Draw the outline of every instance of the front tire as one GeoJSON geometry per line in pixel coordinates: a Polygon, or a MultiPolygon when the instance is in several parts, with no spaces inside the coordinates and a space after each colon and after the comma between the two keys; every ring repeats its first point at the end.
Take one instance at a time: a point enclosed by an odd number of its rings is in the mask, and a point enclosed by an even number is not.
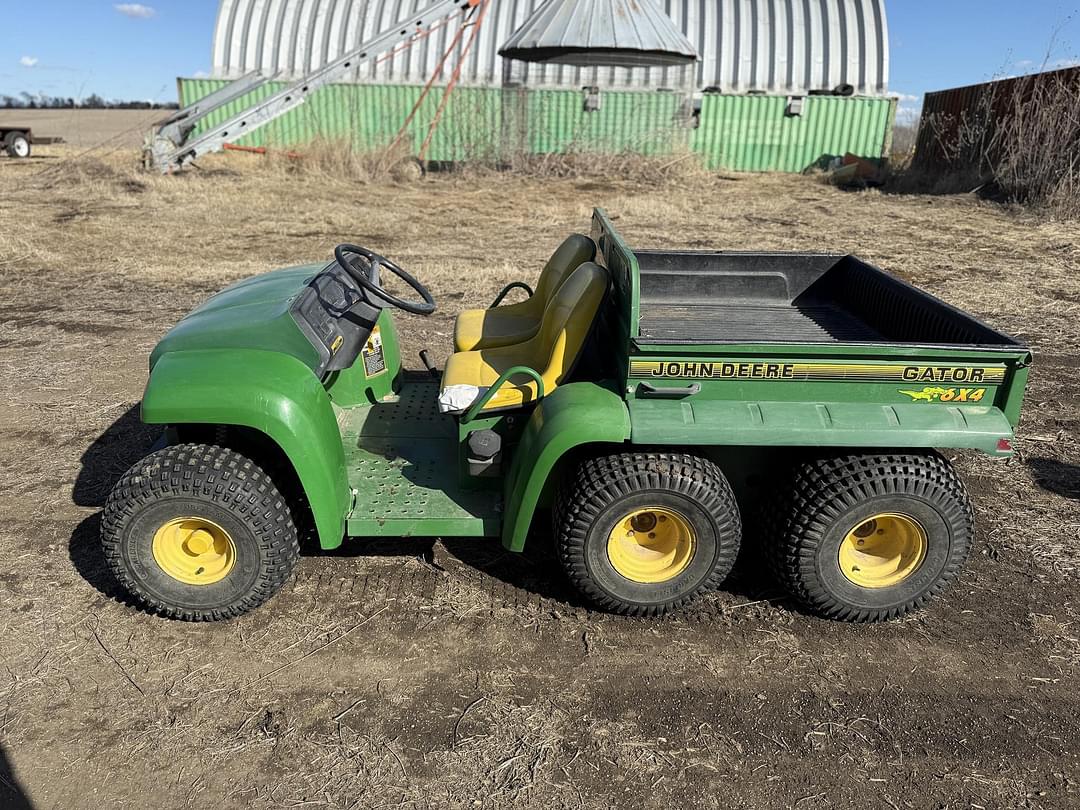
{"type": "Polygon", "coordinates": [[[558,496],[555,512],[559,557],[572,584],[589,600],[605,610],[632,615],[660,615],[680,607],[698,594],[717,585],[727,575],[735,561],[741,538],[741,518],[728,480],[714,463],[693,455],[669,453],[626,453],[585,460],[558,496]]]}
{"type": "Polygon", "coordinates": [[[260,605],[281,588],[300,556],[297,533],[286,501],[263,470],[247,458],[227,448],[209,445],[183,444],[164,448],[135,463],[116,484],[105,505],[101,530],[104,555],[118,581],[145,607],[167,617],[191,621],[213,621],[236,617],[260,605]]]}
{"type": "Polygon", "coordinates": [[[770,565],[780,584],[807,610],[828,618],[859,622],[890,620],[914,610],[945,589],[965,562],[973,531],[972,510],[963,483],[948,462],[936,453],[920,454],[849,455],[811,460],[795,466],[766,515],[766,549],[770,565]]]}

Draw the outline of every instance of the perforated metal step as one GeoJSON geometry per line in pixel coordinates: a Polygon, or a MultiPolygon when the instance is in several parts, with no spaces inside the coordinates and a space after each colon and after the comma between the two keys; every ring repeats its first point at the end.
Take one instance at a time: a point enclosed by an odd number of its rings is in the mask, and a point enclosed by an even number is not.
{"type": "Polygon", "coordinates": [[[350,484],[357,493],[354,508],[347,521],[350,536],[471,536],[498,535],[501,524],[501,491],[464,488],[457,457],[457,427],[453,417],[439,413],[436,406],[437,384],[425,381],[405,383],[397,401],[357,407],[338,412],[350,484]]]}

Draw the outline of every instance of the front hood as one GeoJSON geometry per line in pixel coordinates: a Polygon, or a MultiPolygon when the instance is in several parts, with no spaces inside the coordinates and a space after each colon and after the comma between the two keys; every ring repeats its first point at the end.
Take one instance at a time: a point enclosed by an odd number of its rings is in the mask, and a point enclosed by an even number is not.
{"type": "Polygon", "coordinates": [[[313,369],[318,363],[317,353],[296,325],[288,310],[292,300],[323,267],[326,263],[299,266],[274,271],[237,282],[214,295],[183,318],[161,339],[151,354],[150,363],[151,370],[160,357],[168,352],[215,349],[254,349],[291,354],[313,369]]]}

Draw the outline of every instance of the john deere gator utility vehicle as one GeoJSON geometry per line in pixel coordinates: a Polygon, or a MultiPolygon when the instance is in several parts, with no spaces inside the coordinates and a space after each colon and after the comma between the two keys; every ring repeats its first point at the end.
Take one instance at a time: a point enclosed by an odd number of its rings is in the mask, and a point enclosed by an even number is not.
{"type": "Polygon", "coordinates": [[[572,234],[553,252],[533,290],[521,281],[526,300],[469,311],[458,316],[452,353],[443,370],[403,371],[392,312],[431,313],[436,305],[425,286],[387,258],[359,246],[339,245],[332,262],[269,272],[223,290],[184,318],[154,348],[141,419],[165,426],[165,446],[135,464],[117,483],[102,516],[103,551],[120,581],[146,606],[174,618],[220,620],[255,608],[283,585],[297,560],[303,526],[327,549],[378,537],[475,537],[520,552],[534,527],[533,542],[546,542],[550,506],[557,554],[571,583],[600,608],[631,614],[659,614],[676,608],[726,577],[743,542],[759,547],[781,585],[806,609],[840,620],[878,620],[899,616],[941,591],[964,562],[972,537],[972,512],[962,481],[936,448],[967,448],[1008,457],[1028,375],[1031,353],[1010,337],[850,255],[631,249],[599,209],[590,236],[572,234]],[[390,273],[415,290],[418,300],[404,300],[383,287],[390,273]],[[744,540],[742,514],[756,527],[744,540]]]}

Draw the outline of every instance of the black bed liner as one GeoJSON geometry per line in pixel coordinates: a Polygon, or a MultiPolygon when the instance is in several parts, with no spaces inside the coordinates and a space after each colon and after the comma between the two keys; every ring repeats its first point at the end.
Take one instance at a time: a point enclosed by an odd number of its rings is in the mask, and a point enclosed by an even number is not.
{"type": "Polygon", "coordinates": [[[1014,339],[993,329],[965,313],[855,257],[831,254],[636,250],[640,273],[640,314],[638,343],[711,343],[891,343],[981,347],[1019,346],[1014,339]]]}
{"type": "Polygon", "coordinates": [[[759,304],[738,306],[728,305],[677,305],[660,304],[651,306],[641,315],[640,328],[642,337],[679,343],[693,341],[726,342],[872,342],[881,340],[882,336],[864,323],[838,307],[827,305],[796,307],[759,304]]]}

